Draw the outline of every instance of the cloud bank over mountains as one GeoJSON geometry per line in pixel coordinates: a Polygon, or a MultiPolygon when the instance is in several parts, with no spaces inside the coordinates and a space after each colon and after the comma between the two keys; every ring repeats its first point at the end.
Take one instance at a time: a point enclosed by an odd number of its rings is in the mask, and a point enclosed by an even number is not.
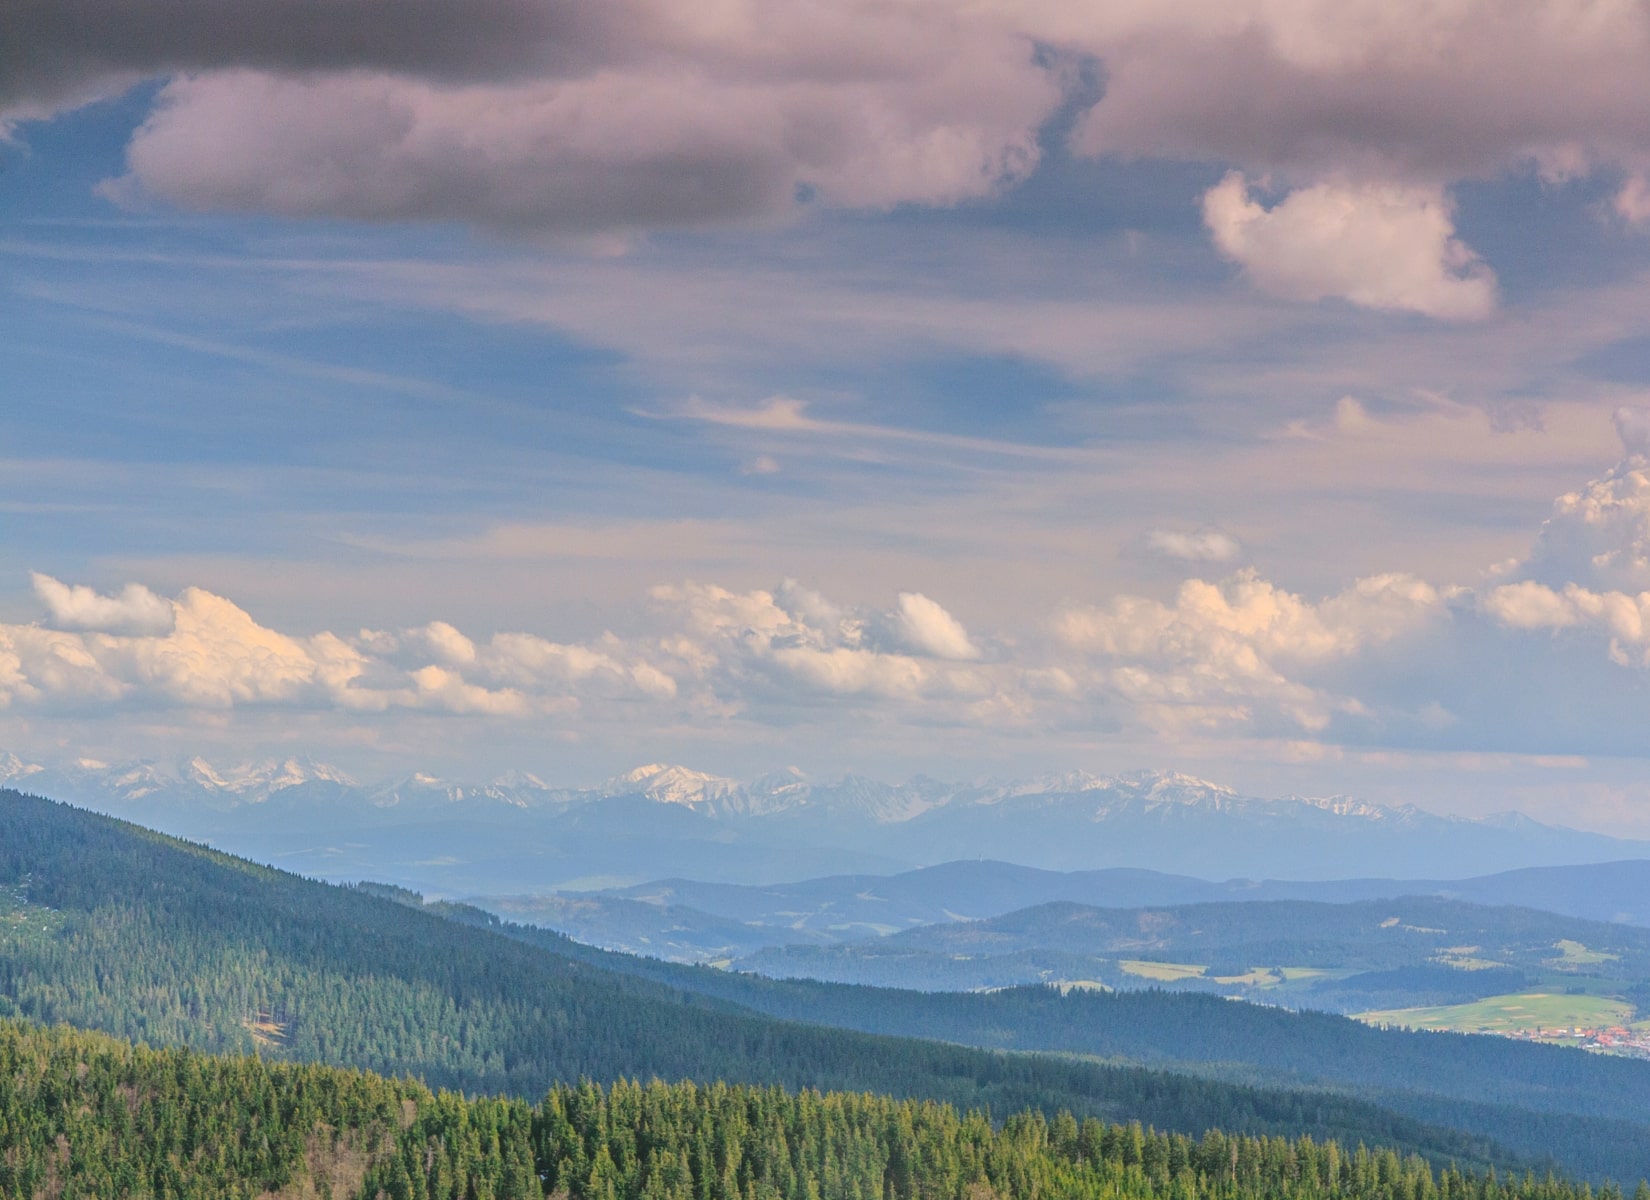
{"type": "MultiPolygon", "coordinates": [[[[1132,731],[1170,744],[1192,737],[1256,738],[1303,745],[1421,747],[1560,755],[1638,751],[1650,654],[1650,458],[1634,453],[1602,478],[1558,499],[1525,560],[1486,570],[1476,582],[1447,584],[1403,574],[1375,574],[1319,599],[1299,595],[1247,567],[1220,578],[1188,578],[1166,599],[1130,594],[1058,607],[1037,629],[972,630],[939,598],[906,591],[881,609],[845,606],[790,580],[769,591],[687,582],[655,587],[646,630],[574,640],[508,630],[481,639],[440,620],[412,628],[296,633],[269,628],[227,598],[193,587],[165,600],[136,583],[110,596],[36,574],[42,620],[0,626],[0,701],[15,713],[101,715],[134,710],[326,712],[366,728],[405,713],[463,716],[600,739],[604,729],[634,744],[664,730],[696,730],[734,741],[805,721],[815,729],[969,728],[1032,741],[1053,731],[1132,731]]],[[[1225,546],[1175,545],[1186,559],[1219,560],[1225,546]]],[[[1621,418],[1630,448],[1637,416],[1621,418]]]]}
{"type": "Polygon", "coordinates": [[[1053,137],[1078,157],[1216,163],[1237,171],[1203,198],[1214,243],[1262,289],[1298,301],[1329,296],[1448,319],[1481,318],[1495,308],[1494,272],[1455,234],[1450,187],[1533,170],[1551,182],[1594,177],[1615,191],[1612,220],[1642,225],[1649,168],[1650,14],[1641,4],[1561,0],[1245,1],[1217,4],[960,3],[952,0],[810,4],[741,0],[687,7],[646,0],[592,6],[560,0],[421,0],[391,7],[359,0],[245,0],[230,21],[214,0],[22,0],[0,11],[0,120],[35,120],[148,78],[165,80],[110,192],[134,203],[154,198],[185,209],[376,221],[456,221],[520,235],[626,235],[664,229],[784,221],[807,209],[948,206],[998,195],[1035,171],[1053,137]],[[1264,208],[1249,197],[1247,179],[1272,176],[1277,202],[1264,208]]]}

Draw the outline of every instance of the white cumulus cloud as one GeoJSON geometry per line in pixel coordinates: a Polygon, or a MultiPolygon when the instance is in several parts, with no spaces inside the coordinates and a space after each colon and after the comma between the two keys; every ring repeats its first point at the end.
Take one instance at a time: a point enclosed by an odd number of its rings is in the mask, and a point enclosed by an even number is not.
{"type": "Polygon", "coordinates": [[[1439,190],[1383,184],[1319,184],[1295,190],[1269,210],[1253,199],[1244,176],[1234,171],[1203,196],[1204,218],[1219,252],[1240,265],[1257,288],[1282,297],[1307,301],[1335,297],[1367,308],[1411,311],[1446,320],[1479,320],[1493,313],[1496,297],[1494,274],[1454,234],[1450,205],[1439,190]]]}
{"type": "Polygon", "coordinates": [[[889,610],[845,608],[791,581],[774,590],[739,591],[693,583],[655,589],[655,628],[627,638],[608,633],[576,642],[508,630],[479,641],[444,620],[406,629],[292,634],[268,627],[229,599],[195,587],[165,601],[140,588],[111,598],[39,575],[35,585],[55,624],[0,625],[0,706],[54,712],[110,712],[134,709],[216,711],[253,707],[336,713],[346,720],[377,720],[412,713],[558,722],[646,719],[665,726],[685,714],[710,721],[734,715],[763,722],[801,703],[946,707],[952,720],[965,720],[972,706],[1016,685],[1017,667],[1002,667],[990,676],[970,663],[981,655],[967,631],[942,605],[918,593],[901,593],[889,610]],[[168,622],[134,629],[131,607],[141,616],[153,604],[165,604],[168,622]],[[116,603],[132,595],[148,598],[135,606],[116,603]]]}
{"type": "Polygon", "coordinates": [[[790,582],[776,591],[735,592],[714,585],[694,584],[656,588],[653,596],[671,623],[686,635],[673,647],[698,682],[723,703],[743,710],[759,699],[785,704],[807,696],[857,697],[909,703],[925,699],[951,697],[975,690],[978,681],[968,670],[938,660],[974,657],[978,652],[959,623],[940,606],[920,595],[904,593],[893,612],[860,612],[839,608],[815,593],[790,582]]]}
{"type": "Polygon", "coordinates": [[[1442,615],[1442,598],[1434,588],[1412,577],[1392,575],[1364,579],[1340,594],[1315,602],[1280,588],[1249,570],[1221,582],[1188,580],[1168,604],[1142,597],[1121,596],[1107,605],[1070,608],[1056,618],[1055,631],[1060,643],[1088,657],[1098,680],[1137,708],[1147,722],[1164,730],[1255,726],[1321,732],[1337,711],[1356,711],[1356,696],[1334,693],[1319,682],[1324,669],[1419,631],[1442,615]]]}
{"type": "Polygon", "coordinates": [[[1530,555],[1516,571],[1526,578],[1558,588],[1573,583],[1595,590],[1636,591],[1650,589],[1650,461],[1635,455],[1601,478],[1556,499],[1549,517],[1540,529],[1530,555]]]}
{"type": "Polygon", "coordinates": [[[174,624],[173,605],[139,584],[128,584],[116,595],[104,595],[85,585],[67,585],[48,575],[34,572],[31,577],[35,593],[46,607],[52,624],[61,629],[140,634],[155,634],[169,632],[174,624]]]}
{"type": "Polygon", "coordinates": [[[1613,415],[1616,431],[1621,440],[1625,451],[1629,457],[1650,457],[1650,409],[1622,406],[1613,415]]]}
{"type": "Polygon", "coordinates": [[[914,651],[942,659],[965,660],[978,658],[981,652],[971,641],[965,628],[942,605],[919,593],[901,593],[898,597],[894,624],[901,639],[914,651]]]}

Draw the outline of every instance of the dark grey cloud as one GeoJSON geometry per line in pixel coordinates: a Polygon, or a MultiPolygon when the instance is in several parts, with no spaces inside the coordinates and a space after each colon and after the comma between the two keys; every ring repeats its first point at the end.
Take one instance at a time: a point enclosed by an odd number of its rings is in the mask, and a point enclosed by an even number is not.
{"type": "Polygon", "coordinates": [[[1032,43],[987,20],[934,20],[934,10],[849,1],[824,9],[800,9],[783,0],[758,0],[730,11],[686,10],[634,0],[621,47],[601,21],[533,21],[503,4],[499,23],[539,50],[536,59],[513,45],[488,78],[465,78],[461,69],[487,64],[493,42],[485,37],[441,60],[441,46],[418,39],[399,54],[362,54],[345,70],[338,50],[280,66],[229,62],[172,77],[128,148],[128,172],[110,191],[125,202],[156,198],[185,209],[381,221],[460,221],[515,234],[596,234],[784,219],[805,192],[820,204],[867,209],[910,203],[943,205],[990,194],[1030,172],[1038,158],[1037,129],[1061,101],[1061,75],[1038,61],[1032,43]],[[578,64],[551,61],[571,44],[585,47],[578,64]],[[420,56],[440,59],[440,70],[424,69],[420,56]]]}
{"type": "Polygon", "coordinates": [[[1650,7],[1640,3],[1593,5],[1573,0],[1447,0],[1443,3],[1292,0],[1284,4],[1244,0],[1218,5],[1196,1],[1174,6],[1108,7],[1069,22],[1069,33],[1103,57],[1107,70],[1106,96],[1079,123],[1074,142],[1083,152],[1231,162],[1252,170],[1280,170],[1320,179],[1327,173],[1428,183],[1492,176],[1532,161],[1551,176],[1585,172],[1601,165],[1639,169],[1650,161],[1650,129],[1642,118],[1650,101],[1650,7]]]}
{"type": "Polygon", "coordinates": [[[129,171],[108,193],[128,203],[156,199],[187,209],[381,221],[451,220],[515,234],[594,234],[784,219],[806,192],[822,204],[873,208],[905,203],[948,204],[989,194],[1026,174],[1038,161],[1037,129],[1061,100],[1059,73],[1038,63],[1032,42],[994,15],[955,11],[947,3],[892,6],[858,0],[816,6],[769,0],[697,7],[642,0],[20,0],[0,7],[0,124],[39,117],[151,77],[169,80],[129,148],[129,171]]]}
{"type": "Polygon", "coordinates": [[[1630,223],[1650,210],[1650,4],[1559,0],[1201,0],[1073,5],[1067,0],[739,1],[702,6],[644,0],[12,0],[0,6],[0,120],[39,115],[145,77],[178,80],[135,144],[129,192],[145,191],[183,207],[390,220],[447,219],[551,233],[783,218],[799,190],[840,206],[942,205],[990,195],[1036,166],[1038,130],[1061,106],[1058,60],[1100,62],[1105,95],[1076,121],[1070,144],[1080,154],[1212,161],[1290,176],[1287,183],[1358,182],[1435,188],[1536,163],[1549,178],[1605,170],[1624,182],[1615,208],[1630,223]],[[264,178],[246,156],[224,150],[236,133],[197,107],[210,102],[238,115],[245,141],[282,157],[283,177],[264,178]],[[184,138],[203,138],[198,156],[222,161],[186,166],[184,138]],[[356,187],[340,176],[334,156],[357,155],[356,187]]]}
{"type": "Polygon", "coordinates": [[[73,103],[134,79],[216,68],[248,67],[283,73],[380,69],[451,81],[585,73],[636,52],[647,27],[626,0],[317,0],[10,0],[0,7],[0,111],[46,112],[58,104],[73,103]]]}
{"type": "Polygon", "coordinates": [[[380,221],[462,221],[509,233],[586,234],[720,223],[783,213],[793,203],[798,167],[770,116],[675,96],[645,77],[450,90],[391,76],[334,76],[299,80],[240,70],[175,80],[163,91],[159,105],[129,148],[130,174],[110,189],[120,199],[156,197],[193,210],[270,212],[285,216],[380,221]]]}

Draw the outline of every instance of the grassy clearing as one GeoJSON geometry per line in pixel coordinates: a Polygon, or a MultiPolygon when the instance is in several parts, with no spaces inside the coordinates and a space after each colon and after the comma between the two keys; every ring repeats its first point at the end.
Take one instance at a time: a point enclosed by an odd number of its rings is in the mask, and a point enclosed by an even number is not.
{"type": "Polygon", "coordinates": [[[1216,982],[1227,985],[1239,985],[1253,987],[1269,987],[1284,983],[1284,976],[1270,968],[1256,967],[1241,975],[1215,977],[1216,982]]]}
{"type": "Polygon", "coordinates": [[[1420,1029],[1509,1034],[1616,1026],[1627,1023],[1633,1016],[1633,1006],[1621,1000],[1599,996],[1541,993],[1499,995],[1467,1004],[1375,1011],[1356,1014],[1356,1019],[1375,1025],[1389,1025],[1420,1029]]]}
{"type": "Polygon", "coordinates": [[[1206,965],[1185,964],[1142,960],[1120,960],[1118,965],[1123,972],[1139,977],[1161,982],[1173,982],[1193,978],[1203,977],[1207,969],[1206,965]]]}
{"type": "Polygon", "coordinates": [[[1294,982],[1329,977],[1333,973],[1326,969],[1306,967],[1286,967],[1277,968],[1285,982],[1294,982]]]}
{"type": "Polygon", "coordinates": [[[26,883],[17,885],[0,885],[0,943],[17,943],[48,939],[64,924],[64,916],[55,910],[30,903],[26,883]]]}
{"type": "Polygon", "coordinates": [[[1344,975],[1350,972],[1308,967],[1253,967],[1241,974],[1210,976],[1206,965],[1164,962],[1151,960],[1120,960],[1118,966],[1124,973],[1156,982],[1172,983],[1195,979],[1205,979],[1224,985],[1258,988],[1271,988],[1333,976],[1344,975]]]}
{"type": "Polygon", "coordinates": [[[1568,939],[1562,939],[1553,946],[1560,952],[1561,958],[1549,960],[1549,965],[1565,968],[1596,965],[1612,961],[1619,961],[1619,955],[1592,950],[1580,942],[1568,939]]]}
{"type": "Polygon", "coordinates": [[[1431,961],[1460,970],[1475,971],[1507,966],[1507,962],[1475,956],[1470,953],[1460,953],[1451,949],[1447,949],[1439,954],[1432,957],[1431,961]]]}

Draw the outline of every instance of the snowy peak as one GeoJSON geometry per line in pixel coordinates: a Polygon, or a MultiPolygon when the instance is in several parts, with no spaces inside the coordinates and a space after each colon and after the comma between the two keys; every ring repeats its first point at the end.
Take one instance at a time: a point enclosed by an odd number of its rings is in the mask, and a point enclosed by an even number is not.
{"type": "Polygon", "coordinates": [[[0,754],[0,784],[14,785],[44,771],[42,766],[24,761],[12,753],[0,754]]]}
{"type": "Polygon", "coordinates": [[[841,815],[869,820],[878,825],[903,824],[936,807],[957,799],[960,793],[955,786],[919,777],[901,785],[891,785],[858,776],[846,776],[835,784],[818,790],[816,797],[816,808],[841,815]]]}
{"type": "Polygon", "coordinates": [[[174,763],[143,761],[112,764],[85,756],[55,767],[22,763],[15,755],[0,755],[0,784],[16,785],[22,780],[29,789],[58,798],[104,807],[132,810],[136,814],[158,808],[226,810],[266,802],[277,795],[318,786],[334,795],[359,787],[346,773],[328,765],[297,758],[272,759],[218,766],[200,755],[174,763]]]}
{"type": "Polygon", "coordinates": [[[128,801],[141,800],[177,788],[181,782],[179,773],[153,763],[141,762],[112,767],[94,774],[101,777],[95,781],[116,796],[128,801]]]}
{"type": "Polygon", "coordinates": [[[531,791],[498,783],[476,784],[453,782],[425,772],[415,772],[398,782],[379,786],[367,794],[370,806],[377,809],[426,810],[439,810],[467,804],[491,807],[502,805],[515,808],[529,808],[531,791]]]}
{"type": "Polygon", "coordinates": [[[711,809],[744,789],[736,780],[711,775],[678,765],[648,764],[633,769],[608,781],[599,791],[608,796],[643,795],[655,802],[680,805],[698,809],[711,809]]]}
{"type": "Polygon", "coordinates": [[[1110,781],[1082,770],[1072,770],[1067,772],[1044,774],[1033,779],[1008,785],[1008,795],[1037,794],[1077,794],[1106,787],[1110,781]]]}
{"type": "Polygon", "coordinates": [[[1219,812],[1233,811],[1246,807],[1246,801],[1231,788],[1184,773],[1164,771],[1142,771],[1120,775],[1107,783],[1106,790],[1119,797],[1153,808],[1192,808],[1219,812]]]}
{"type": "Polygon", "coordinates": [[[198,756],[181,765],[180,777],[205,791],[227,793],[250,803],[262,803],[280,791],[315,783],[333,784],[343,787],[353,787],[356,783],[346,774],[331,766],[290,758],[282,760],[269,759],[220,768],[198,756]]]}
{"type": "Polygon", "coordinates": [[[677,805],[718,817],[744,817],[768,815],[808,804],[814,792],[804,773],[793,767],[772,772],[748,783],[700,772],[680,765],[647,764],[609,780],[597,790],[598,797],[641,795],[657,803],[677,805]]]}
{"type": "Polygon", "coordinates": [[[984,806],[1000,806],[1017,811],[1066,812],[1100,822],[1127,814],[1183,811],[1240,812],[1255,804],[1227,787],[1191,775],[1166,771],[1137,771],[1103,778],[1080,770],[1002,784],[988,785],[976,788],[970,802],[984,806]]]}
{"type": "Polygon", "coordinates": [[[1374,821],[1386,821],[1411,818],[1420,812],[1412,806],[1388,807],[1342,795],[1327,797],[1292,797],[1293,802],[1305,805],[1332,815],[1374,821]]]}
{"type": "Polygon", "coordinates": [[[755,794],[770,796],[804,796],[811,790],[807,776],[798,768],[791,766],[764,775],[749,783],[746,789],[755,794]]]}
{"type": "Polygon", "coordinates": [[[815,798],[815,789],[805,773],[793,766],[769,773],[754,780],[742,788],[740,794],[743,804],[743,815],[752,816],[767,815],[809,806],[815,798]]]}

